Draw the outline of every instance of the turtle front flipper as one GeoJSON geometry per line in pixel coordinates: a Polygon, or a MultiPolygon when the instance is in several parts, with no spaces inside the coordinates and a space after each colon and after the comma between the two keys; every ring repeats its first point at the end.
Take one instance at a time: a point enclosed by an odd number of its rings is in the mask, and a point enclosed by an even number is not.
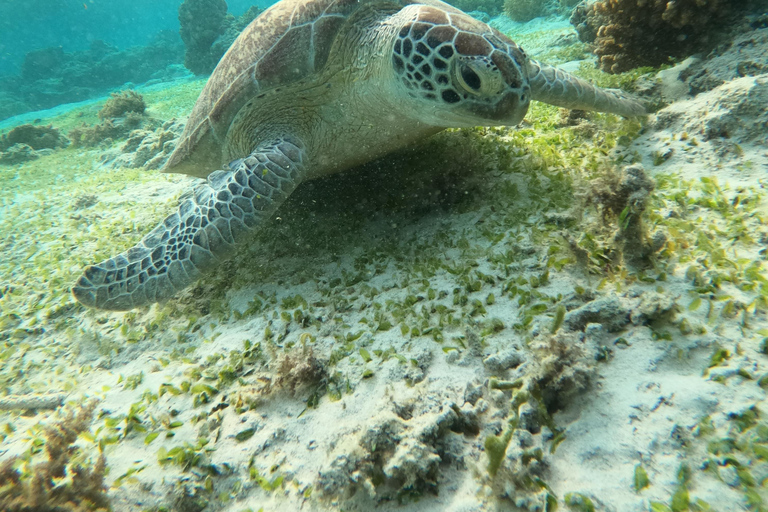
{"type": "Polygon", "coordinates": [[[532,99],[570,109],[589,110],[612,113],[628,117],[643,115],[647,113],[644,105],[638,100],[618,89],[601,89],[566,72],[554,67],[529,59],[528,66],[529,82],[532,89],[532,99]]]}
{"type": "Polygon", "coordinates": [[[230,165],[231,171],[217,171],[211,174],[205,183],[195,187],[190,197],[181,203],[177,212],[169,216],[135,246],[121,254],[86,269],[72,289],[75,298],[86,306],[107,310],[127,310],[166,299],[188,286],[235,252],[237,245],[258,229],[263,223],[293,191],[303,178],[305,153],[303,144],[292,138],[283,138],[259,146],[251,155],[230,165]]]}

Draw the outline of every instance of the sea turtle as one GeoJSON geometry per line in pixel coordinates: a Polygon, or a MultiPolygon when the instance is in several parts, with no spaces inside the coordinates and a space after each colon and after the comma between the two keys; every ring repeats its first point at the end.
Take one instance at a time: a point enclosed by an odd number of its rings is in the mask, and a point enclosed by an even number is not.
{"type": "Polygon", "coordinates": [[[231,256],[274,212],[302,181],[337,172],[361,164],[450,127],[519,125],[532,99],[574,109],[597,110],[627,116],[644,114],[642,104],[618,91],[600,89],[557,69],[530,59],[522,49],[501,32],[438,0],[282,0],[263,12],[240,35],[220,61],[195,104],[184,131],[164,170],[206,178],[182,201],[177,212],[169,216],[135,246],[114,257],[86,268],[72,289],[76,299],[86,306],[107,310],[126,310],[169,298],[231,256]]]}

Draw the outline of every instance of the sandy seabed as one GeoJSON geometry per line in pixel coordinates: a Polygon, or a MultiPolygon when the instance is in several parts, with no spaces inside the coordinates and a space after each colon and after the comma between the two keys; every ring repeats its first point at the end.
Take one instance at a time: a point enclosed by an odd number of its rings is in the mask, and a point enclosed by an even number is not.
{"type": "MultiPolygon", "coordinates": [[[[598,114],[572,120],[552,107],[536,107],[520,129],[455,131],[438,137],[426,150],[410,151],[362,170],[304,185],[249,247],[215,273],[168,303],[125,313],[89,311],[74,303],[67,290],[84,266],[132,245],[172,208],[193,179],[144,170],[105,167],[102,156],[118,149],[63,149],[21,166],[0,168],[0,385],[6,401],[54,393],[69,405],[58,410],[0,411],[0,457],[29,477],[45,456],[46,428],[89,399],[98,400],[89,430],[80,432],[56,490],[68,487],[75,466],[92,467],[101,451],[107,463],[106,490],[114,510],[242,511],[355,510],[450,511],[571,509],[581,511],[766,510],[768,468],[768,426],[763,415],[768,374],[768,277],[766,273],[768,153],[768,74],[728,78],[723,84],[691,97],[683,79],[695,69],[727,74],[737,56],[721,55],[683,63],[651,78],[647,87],[669,104],[641,124],[598,114]],[[416,153],[429,154],[432,168],[424,168],[416,153]]],[[[186,82],[147,92],[149,114],[165,120],[186,115],[202,82],[186,82]]],[[[768,53],[763,30],[751,34],[753,57],[768,53]]],[[[72,124],[73,113],[50,118],[54,125],[72,124]]],[[[92,117],[95,105],[78,108],[92,117]]]]}

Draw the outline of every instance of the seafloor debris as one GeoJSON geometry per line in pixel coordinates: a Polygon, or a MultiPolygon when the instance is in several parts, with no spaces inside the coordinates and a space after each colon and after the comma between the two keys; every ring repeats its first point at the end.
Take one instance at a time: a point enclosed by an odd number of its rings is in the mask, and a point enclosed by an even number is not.
{"type": "Polygon", "coordinates": [[[648,263],[648,258],[665,243],[663,239],[649,241],[642,219],[647,203],[648,197],[655,187],[654,182],[646,174],[642,165],[634,164],[624,168],[620,173],[614,172],[609,172],[601,179],[595,180],[589,195],[590,201],[596,204],[601,208],[604,219],[607,215],[616,220],[619,226],[614,240],[620,248],[625,262],[633,267],[642,267],[648,263]]]}

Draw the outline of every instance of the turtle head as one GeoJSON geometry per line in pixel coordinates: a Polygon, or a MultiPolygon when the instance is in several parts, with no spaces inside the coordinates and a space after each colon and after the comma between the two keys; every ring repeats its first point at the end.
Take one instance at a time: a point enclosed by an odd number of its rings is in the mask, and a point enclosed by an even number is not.
{"type": "Polygon", "coordinates": [[[421,5],[415,20],[403,24],[394,40],[392,63],[399,87],[403,88],[406,94],[429,108],[418,110],[419,119],[423,122],[443,127],[454,127],[515,125],[521,122],[529,107],[531,91],[527,76],[526,55],[514,42],[499,32],[463,13],[447,12],[431,6],[421,5]]]}

